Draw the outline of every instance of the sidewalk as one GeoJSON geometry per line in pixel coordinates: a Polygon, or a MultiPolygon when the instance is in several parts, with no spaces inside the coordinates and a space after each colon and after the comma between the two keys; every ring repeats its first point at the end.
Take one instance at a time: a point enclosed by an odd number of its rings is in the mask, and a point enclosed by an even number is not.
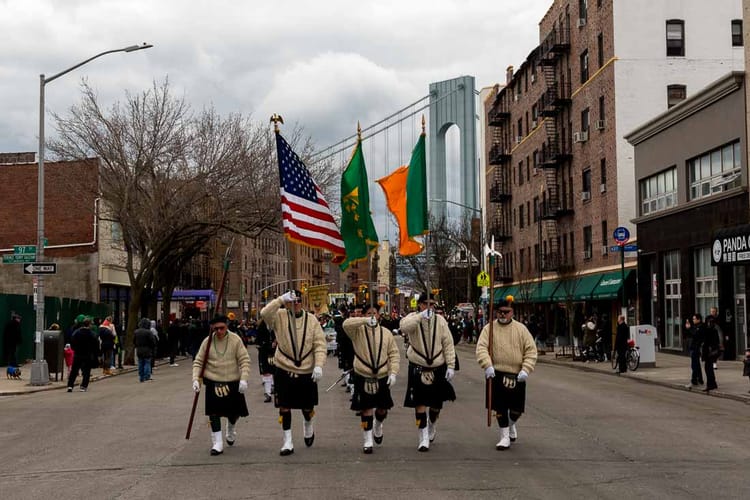
{"type": "MultiPolygon", "coordinates": [[[[55,375],[51,374],[50,384],[41,386],[30,386],[31,367],[33,363],[29,362],[21,366],[21,380],[8,379],[5,375],[7,369],[3,366],[0,378],[0,397],[27,394],[32,393],[66,388],[67,382],[67,368],[63,378],[58,373],[58,380],[55,382],[55,375]]],[[[101,368],[92,369],[90,379],[90,383],[120,375],[133,372],[137,372],[137,366],[131,365],[124,365],[122,370],[116,369],[112,371],[113,375],[109,376],[103,376],[101,368]]],[[[192,359],[184,356],[177,356],[175,361],[179,364],[186,363],[192,364],[192,359]]],[[[156,359],[155,366],[168,366],[169,362],[168,358],[156,359]]],[[[80,373],[76,380],[76,386],[80,385],[83,376],[80,373]]]]}
{"type": "MultiPolygon", "coordinates": [[[[680,390],[692,392],[702,396],[706,395],[702,390],[705,386],[693,387],[689,385],[690,377],[690,357],[662,352],[656,352],[656,367],[652,368],[639,367],[636,371],[618,375],[613,369],[610,361],[600,363],[590,362],[573,361],[570,357],[556,357],[554,352],[539,355],[537,362],[563,366],[586,371],[597,372],[634,380],[644,383],[649,383],[680,390]]],[[[732,399],[750,404],[750,380],[742,375],[743,361],[727,361],[719,360],[717,364],[716,376],[718,389],[710,391],[710,396],[732,399]]]]}

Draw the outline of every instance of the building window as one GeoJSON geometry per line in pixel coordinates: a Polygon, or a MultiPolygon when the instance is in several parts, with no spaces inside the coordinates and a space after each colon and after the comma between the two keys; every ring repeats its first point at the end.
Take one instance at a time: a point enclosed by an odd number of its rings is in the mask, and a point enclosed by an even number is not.
{"type": "Polygon", "coordinates": [[[606,249],[608,242],[608,228],[607,221],[605,220],[601,222],[602,245],[605,249],[606,249]]]}
{"type": "Polygon", "coordinates": [[[600,192],[605,192],[606,190],[607,178],[606,161],[605,157],[600,160],[600,192]]]}
{"type": "Polygon", "coordinates": [[[667,85],[668,104],[668,108],[671,108],[673,106],[686,99],[686,86],[679,84],[667,85]]]}
{"type": "Polygon", "coordinates": [[[683,327],[680,306],[680,302],[682,298],[681,291],[680,264],[679,265],[680,255],[679,250],[669,252],[665,253],[663,260],[664,266],[664,301],[665,329],[665,347],[675,349],[681,349],[682,345],[681,338],[681,332],[683,327]]]}
{"type": "Polygon", "coordinates": [[[743,22],[741,19],[731,20],[732,46],[737,47],[743,46],[743,22]]]}
{"type": "Polygon", "coordinates": [[[706,197],[739,186],[741,181],[741,156],[739,140],[708,152],[687,162],[688,171],[690,179],[690,199],[694,200],[706,197]]]}
{"type": "Polygon", "coordinates": [[[579,19],[587,19],[587,0],[579,0],[579,19]]]}
{"type": "Polygon", "coordinates": [[[113,243],[121,244],[123,241],[123,236],[122,229],[121,225],[117,222],[112,222],[110,227],[111,233],[111,238],[113,243]]]}
{"type": "Polygon", "coordinates": [[[696,249],[694,253],[695,291],[695,302],[696,310],[704,315],[704,317],[708,314],[711,307],[716,307],[718,303],[718,288],[717,267],[711,265],[711,249],[708,247],[696,249]]]}
{"type": "Polygon", "coordinates": [[[531,160],[529,156],[527,156],[526,159],[526,177],[527,181],[530,181],[531,173],[531,169],[530,164],[531,166],[531,160]]]}
{"type": "Polygon", "coordinates": [[[524,228],[525,219],[524,212],[524,206],[522,203],[519,207],[519,228],[522,229],[524,228]]]}
{"type": "Polygon", "coordinates": [[[672,167],[664,171],[641,180],[640,179],[641,215],[643,216],[673,207],[677,204],[677,196],[676,167],[672,167]]]}
{"type": "Polygon", "coordinates": [[[520,249],[519,252],[519,272],[523,273],[524,269],[524,259],[525,249],[520,249]]]}
{"type": "Polygon", "coordinates": [[[589,108],[587,108],[582,111],[581,112],[581,131],[584,132],[588,132],[590,127],[590,117],[589,108]]]}
{"type": "Polygon", "coordinates": [[[519,162],[518,167],[518,185],[520,186],[524,184],[524,179],[523,162],[519,162]]]}
{"type": "Polygon", "coordinates": [[[666,46],[667,56],[685,56],[685,43],[684,20],[666,20],[666,46]]]}
{"type": "Polygon", "coordinates": [[[592,248],[593,244],[592,239],[592,226],[585,226],[583,229],[583,236],[584,256],[584,260],[592,259],[592,248]]]}
{"type": "Polygon", "coordinates": [[[583,193],[588,193],[583,195],[583,201],[588,201],[591,196],[591,170],[592,169],[588,168],[583,171],[582,176],[582,189],[583,193]]]}
{"type": "Polygon", "coordinates": [[[588,80],[589,76],[589,65],[588,50],[584,50],[580,56],[580,83],[583,84],[588,80]]]}
{"type": "Polygon", "coordinates": [[[539,220],[540,216],[539,207],[540,209],[539,202],[539,197],[537,196],[533,198],[533,207],[534,213],[533,220],[536,224],[539,220]]]}
{"type": "Polygon", "coordinates": [[[603,38],[603,34],[599,33],[597,37],[597,52],[598,66],[599,68],[603,67],[604,63],[604,55],[603,38]]]}
{"type": "Polygon", "coordinates": [[[527,227],[531,225],[531,206],[530,201],[527,201],[526,204],[527,223],[527,227]]]}

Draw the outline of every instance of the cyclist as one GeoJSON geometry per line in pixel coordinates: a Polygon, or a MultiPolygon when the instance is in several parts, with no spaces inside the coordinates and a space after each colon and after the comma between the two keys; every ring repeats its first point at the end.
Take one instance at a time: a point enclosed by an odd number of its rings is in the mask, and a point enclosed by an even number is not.
{"type": "Polygon", "coordinates": [[[628,341],[630,337],[630,332],[629,327],[625,321],[625,316],[619,315],[617,320],[618,324],[616,331],[615,344],[615,350],[617,354],[617,361],[619,372],[617,373],[625,373],[627,369],[626,355],[629,347],[628,345],[628,341]]]}

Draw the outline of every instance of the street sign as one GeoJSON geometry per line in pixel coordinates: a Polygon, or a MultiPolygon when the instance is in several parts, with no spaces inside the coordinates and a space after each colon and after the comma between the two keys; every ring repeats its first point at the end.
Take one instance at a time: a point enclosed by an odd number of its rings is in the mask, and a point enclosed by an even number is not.
{"type": "Polygon", "coordinates": [[[14,245],[14,255],[36,255],[36,246],[32,245],[14,245]]]}
{"type": "Polygon", "coordinates": [[[629,230],[627,228],[620,226],[615,229],[613,233],[613,237],[618,244],[623,245],[629,240],[630,236],[629,230]]]}
{"type": "Polygon", "coordinates": [[[34,262],[26,265],[23,268],[23,274],[56,274],[56,263],[38,263],[34,262]]]}
{"type": "Polygon", "coordinates": [[[37,259],[35,254],[6,254],[2,256],[2,264],[13,264],[34,262],[37,259]]]}
{"type": "Polygon", "coordinates": [[[623,248],[625,252],[637,252],[638,248],[637,244],[627,244],[629,245],[624,245],[623,248]]]}
{"type": "Polygon", "coordinates": [[[616,246],[611,246],[609,247],[609,251],[615,253],[615,252],[619,252],[621,251],[621,247],[618,245],[614,245],[616,246]]]}
{"type": "Polygon", "coordinates": [[[486,287],[490,286],[490,278],[487,272],[483,271],[478,274],[477,279],[477,286],[480,287],[486,287]]]}

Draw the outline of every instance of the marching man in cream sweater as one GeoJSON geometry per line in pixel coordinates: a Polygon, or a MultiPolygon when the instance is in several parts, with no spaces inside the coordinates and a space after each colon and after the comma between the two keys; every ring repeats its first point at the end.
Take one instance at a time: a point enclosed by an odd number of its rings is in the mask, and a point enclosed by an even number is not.
{"type": "MultiPolygon", "coordinates": [[[[516,422],[524,412],[525,406],[526,380],[535,367],[537,356],[537,351],[534,339],[524,324],[513,319],[513,297],[509,295],[495,304],[495,320],[482,329],[476,347],[476,355],[478,363],[485,371],[486,380],[492,380],[491,409],[495,411],[500,430],[500,440],[496,445],[496,450],[508,450],[511,442],[517,439],[516,422]],[[490,331],[492,327],[492,336],[490,341],[490,331]]],[[[485,406],[489,407],[487,400],[485,406]]]]}
{"type": "Polygon", "coordinates": [[[261,310],[261,316],[271,330],[275,331],[277,344],[273,360],[275,368],[274,380],[275,390],[274,402],[279,411],[279,420],[282,426],[284,438],[280,455],[285,456],[293,453],[291,422],[291,409],[301,409],[304,419],[303,423],[304,441],[307,447],[311,447],[315,438],[313,424],[314,408],[318,403],[318,390],[317,383],[323,376],[322,368],[325,364],[327,352],[325,335],[316,316],[303,310],[301,293],[297,291],[289,291],[270,302],[261,310]]]}
{"type": "Polygon", "coordinates": [[[379,324],[379,305],[363,306],[365,317],[352,317],[344,321],[342,326],[347,336],[351,338],[355,355],[353,366],[353,379],[354,390],[352,398],[351,409],[360,412],[364,439],[363,450],[366,455],[373,452],[373,442],[380,444],[383,440],[383,422],[393,404],[390,388],[395,382],[399,369],[400,354],[392,333],[379,324]],[[375,420],[373,424],[373,412],[375,420]]]}

